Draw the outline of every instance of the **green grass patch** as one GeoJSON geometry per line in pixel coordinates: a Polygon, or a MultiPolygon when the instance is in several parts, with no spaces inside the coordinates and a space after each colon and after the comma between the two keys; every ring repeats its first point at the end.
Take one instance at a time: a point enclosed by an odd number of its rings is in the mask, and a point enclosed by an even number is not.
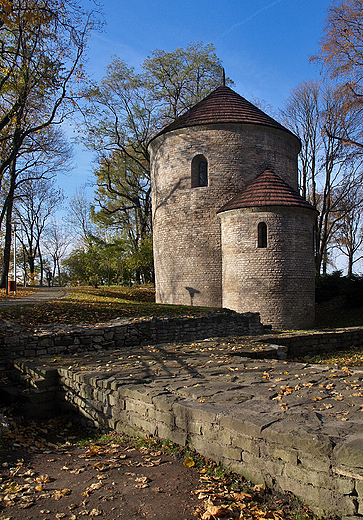
{"type": "Polygon", "coordinates": [[[304,356],[303,361],[316,364],[324,364],[345,366],[350,367],[363,366],[363,345],[358,347],[352,347],[348,349],[342,350],[338,350],[333,352],[320,354],[312,356],[304,356]]]}

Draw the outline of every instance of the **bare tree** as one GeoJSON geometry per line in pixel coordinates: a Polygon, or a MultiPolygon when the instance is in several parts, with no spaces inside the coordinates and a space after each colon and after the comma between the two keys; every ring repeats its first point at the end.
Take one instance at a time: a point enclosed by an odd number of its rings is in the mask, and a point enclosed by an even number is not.
{"type": "Polygon", "coordinates": [[[14,213],[15,218],[19,222],[21,229],[19,237],[30,273],[31,280],[33,280],[35,275],[35,264],[36,258],[39,258],[40,264],[40,285],[43,285],[43,261],[41,247],[41,239],[49,219],[54,216],[54,212],[60,205],[64,199],[62,191],[56,188],[54,180],[41,179],[36,181],[30,180],[23,184],[22,192],[17,198],[15,202],[14,213]]]}
{"type": "Polygon", "coordinates": [[[355,112],[345,110],[345,101],[341,94],[340,90],[320,82],[307,82],[302,84],[293,91],[287,102],[282,114],[285,124],[301,138],[302,148],[299,157],[299,163],[301,186],[302,193],[320,213],[317,219],[315,236],[316,264],[316,272],[326,271],[327,263],[327,252],[335,230],[339,222],[343,217],[344,200],[348,197],[350,192],[361,180],[361,159],[354,148],[344,146],[343,142],[333,137],[339,132],[346,132],[358,125],[355,112]]]}
{"type": "Polygon", "coordinates": [[[363,258],[363,253],[362,249],[363,243],[363,220],[362,216],[363,204],[363,190],[360,184],[355,189],[351,189],[348,196],[344,199],[344,205],[341,209],[342,215],[334,235],[334,239],[335,247],[348,259],[348,264],[347,273],[348,277],[353,277],[353,265],[363,258]]]}
{"type": "Polygon", "coordinates": [[[323,72],[327,73],[328,77],[337,83],[341,95],[344,99],[344,103],[341,107],[343,111],[354,111],[356,116],[360,121],[359,125],[349,128],[336,128],[332,136],[347,145],[363,148],[363,29],[363,0],[343,0],[334,3],[329,9],[318,55],[312,58],[321,62],[323,72]]]}
{"type": "Polygon", "coordinates": [[[322,145],[320,104],[321,90],[321,83],[316,81],[309,81],[301,84],[291,92],[290,96],[285,104],[285,108],[281,112],[281,116],[287,126],[300,138],[302,146],[299,158],[300,187],[303,197],[309,199],[315,208],[317,204],[316,197],[316,179],[318,164],[318,158],[322,145]]]}
{"type": "Polygon", "coordinates": [[[61,264],[62,260],[66,255],[69,247],[72,241],[72,238],[68,229],[53,220],[46,230],[43,242],[45,252],[51,257],[53,265],[52,270],[52,280],[54,281],[55,276],[58,275],[58,279],[59,285],[62,285],[62,277],[61,264]]]}
{"type": "Polygon", "coordinates": [[[70,200],[66,215],[64,219],[68,225],[72,236],[80,245],[86,248],[93,244],[92,238],[96,233],[96,227],[92,221],[91,204],[87,196],[85,188],[81,188],[76,191],[74,195],[70,200]]]}

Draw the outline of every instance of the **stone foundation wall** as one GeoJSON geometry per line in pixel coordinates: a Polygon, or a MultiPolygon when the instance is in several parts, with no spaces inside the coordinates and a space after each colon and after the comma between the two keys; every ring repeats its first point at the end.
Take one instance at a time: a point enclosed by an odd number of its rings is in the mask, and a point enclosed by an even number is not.
{"type": "Polygon", "coordinates": [[[47,355],[74,354],[78,352],[93,351],[139,345],[165,343],[176,341],[185,342],[216,337],[241,336],[254,336],[251,341],[286,347],[286,356],[291,359],[298,357],[363,345],[363,327],[356,327],[326,331],[299,331],[290,333],[266,334],[260,337],[255,337],[263,334],[263,327],[257,313],[240,314],[233,312],[224,314],[216,312],[204,316],[171,318],[157,318],[153,317],[133,320],[119,320],[96,326],[86,326],[64,327],[62,331],[52,332],[44,331],[30,335],[19,335],[0,338],[0,352],[1,360],[0,367],[10,363],[17,358],[32,358],[47,355]]]}
{"type": "Polygon", "coordinates": [[[239,314],[234,312],[219,313],[210,312],[205,315],[191,317],[161,318],[152,317],[129,320],[123,319],[96,326],[89,326],[59,327],[63,330],[53,332],[44,330],[31,335],[19,335],[0,338],[0,353],[2,363],[9,362],[18,357],[31,358],[46,355],[73,354],[77,352],[126,347],[134,345],[166,343],[176,341],[182,341],[186,342],[211,337],[236,336],[252,336],[264,333],[258,313],[239,314]]]}
{"type": "Polygon", "coordinates": [[[286,347],[287,357],[291,359],[307,355],[313,355],[326,352],[332,352],[336,350],[341,350],[352,347],[363,345],[363,327],[349,327],[351,328],[318,331],[314,330],[310,331],[299,331],[290,333],[272,334],[266,334],[263,338],[264,342],[286,347]]]}
{"type": "MultiPolygon", "coordinates": [[[[261,366],[247,365],[246,359],[236,356],[228,361],[228,366],[221,362],[220,354],[202,358],[199,354],[208,349],[208,345],[197,352],[194,367],[189,352],[190,346],[186,345],[186,357],[181,356],[173,373],[174,357],[166,364],[165,349],[159,356],[161,365],[165,365],[163,375],[159,375],[153,346],[149,351],[153,355],[140,361],[143,349],[125,349],[102,363],[102,356],[85,354],[84,358],[93,358],[92,363],[80,364],[81,356],[54,363],[54,358],[14,361],[14,367],[29,386],[23,397],[28,403],[28,410],[33,418],[40,410],[50,415],[62,408],[80,413],[89,426],[113,430],[133,435],[150,435],[192,447],[205,456],[217,461],[255,483],[265,483],[272,489],[291,492],[319,514],[338,514],[344,517],[359,517],[363,515],[363,444],[360,410],[353,414],[351,405],[358,399],[356,408],[360,406],[361,393],[354,390],[362,380],[361,372],[341,369],[339,378],[336,371],[326,373],[327,383],[334,388],[326,399],[332,399],[338,410],[334,418],[330,415],[332,406],[327,406],[324,412],[315,410],[313,403],[320,403],[327,385],[319,383],[319,371],[322,367],[307,370],[308,378],[303,373],[308,363],[275,362],[275,373],[270,360],[264,361],[261,366]],[[303,395],[292,396],[290,406],[271,397],[272,386],[277,397],[282,393],[273,381],[292,386],[300,380],[299,392],[307,391],[306,404],[300,408],[294,399],[305,399],[303,395]],[[345,404],[351,419],[346,414],[337,416],[344,409],[344,397],[339,392],[346,393],[350,401],[345,404]],[[147,376],[144,367],[150,368],[147,376]]],[[[251,338],[251,342],[280,343],[291,353],[306,353],[312,349],[330,349],[363,344],[363,327],[338,331],[294,333],[251,338]]],[[[199,322],[199,334],[211,332],[199,322]]],[[[181,330],[187,331],[186,323],[197,324],[186,320],[181,330]]],[[[96,341],[94,349],[101,347],[96,341]]],[[[291,397],[283,395],[286,402],[291,397]]],[[[138,339],[130,336],[129,341],[138,339]]]]}

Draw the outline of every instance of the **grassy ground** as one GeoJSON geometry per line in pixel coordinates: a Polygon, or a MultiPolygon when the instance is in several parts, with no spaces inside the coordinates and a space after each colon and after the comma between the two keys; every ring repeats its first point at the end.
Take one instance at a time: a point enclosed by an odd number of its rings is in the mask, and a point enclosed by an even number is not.
{"type": "Polygon", "coordinates": [[[359,346],[357,347],[353,346],[352,348],[344,350],[335,351],[331,353],[325,353],[313,356],[306,356],[298,361],[309,362],[319,364],[337,365],[349,367],[363,366],[363,347],[359,346]]]}
{"type": "Polygon", "coordinates": [[[139,287],[102,287],[98,288],[86,287],[66,288],[67,297],[63,299],[34,306],[5,308],[0,310],[0,319],[14,321],[26,327],[34,327],[51,324],[77,324],[81,323],[92,324],[108,321],[120,317],[130,318],[150,315],[163,316],[193,315],[203,313],[211,309],[200,307],[195,307],[176,305],[163,305],[155,303],[154,288],[145,286],[139,287]]]}
{"type": "MultiPolygon", "coordinates": [[[[96,288],[90,287],[83,287],[65,288],[67,297],[59,301],[52,302],[29,308],[14,308],[0,309],[0,319],[6,319],[19,322],[25,325],[38,326],[43,324],[60,323],[72,324],[79,323],[94,323],[111,320],[117,317],[136,317],[152,315],[161,316],[196,315],[214,309],[203,307],[195,307],[179,305],[164,305],[155,303],[155,293],[153,288],[149,286],[141,286],[127,287],[113,286],[96,288]]],[[[316,329],[363,326],[363,307],[354,309],[348,309],[344,306],[340,298],[316,305],[316,329]]],[[[4,290],[0,290],[0,300],[20,298],[36,292],[40,288],[32,287],[19,287],[15,296],[11,293],[7,296],[4,290]]]]}

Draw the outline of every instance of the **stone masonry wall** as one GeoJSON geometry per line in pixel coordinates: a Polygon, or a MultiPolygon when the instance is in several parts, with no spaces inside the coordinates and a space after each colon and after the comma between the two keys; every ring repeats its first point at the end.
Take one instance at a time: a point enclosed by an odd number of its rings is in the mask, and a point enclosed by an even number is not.
{"type": "Polygon", "coordinates": [[[188,445],[203,455],[220,463],[255,483],[264,483],[273,489],[292,492],[319,514],[337,513],[345,517],[352,517],[363,514],[363,454],[360,437],[335,447],[329,438],[306,428],[302,431],[300,424],[288,420],[281,422],[268,421],[257,413],[246,411],[242,413],[230,413],[222,406],[202,404],[172,395],[162,387],[152,389],[141,385],[126,386],[110,376],[107,380],[101,375],[84,373],[61,368],[59,372],[61,388],[61,399],[66,409],[77,409],[92,425],[108,428],[131,435],[145,435],[167,439],[180,445],[188,445]]]}
{"type": "Polygon", "coordinates": [[[354,327],[329,331],[313,331],[258,335],[264,333],[258,314],[249,313],[244,315],[236,313],[226,314],[210,313],[206,316],[173,318],[152,318],[135,320],[119,320],[96,326],[81,326],[69,327],[58,332],[44,331],[30,335],[21,335],[4,337],[0,338],[0,345],[1,365],[11,364],[15,358],[34,358],[47,355],[72,354],[79,352],[97,351],[136,345],[166,343],[176,341],[185,342],[216,337],[239,336],[255,336],[250,338],[251,342],[261,342],[286,348],[286,356],[291,359],[298,357],[363,345],[363,327],[354,327]]]}
{"type": "Polygon", "coordinates": [[[315,330],[276,334],[267,334],[263,336],[263,341],[268,343],[286,347],[286,352],[289,359],[311,355],[356,347],[363,345],[363,327],[349,327],[351,328],[326,330],[319,331],[315,330]]]}
{"type": "Polygon", "coordinates": [[[1,363],[10,363],[14,359],[20,357],[30,358],[47,355],[71,354],[81,351],[126,347],[134,345],[166,343],[176,341],[182,341],[186,342],[209,337],[238,336],[251,336],[263,333],[263,329],[258,313],[239,314],[234,312],[227,313],[209,312],[208,314],[193,317],[161,318],[152,317],[131,320],[123,319],[95,326],[78,326],[70,327],[64,326],[57,332],[43,330],[32,335],[19,335],[0,338],[1,363]]]}
{"type": "Polygon", "coordinates": [[[297,156],[299,149],[299,142],[292,134],[272,128],[254,125],[226,125],[209,125],[182,129],[164,134],[153,140],[150,146],[151,154],[151,175],[153,218],[154,255],[156,286],[156,301],[164,303],[222,307],[222,268],[220,234],[220,222],[216,212],[239,191],[269,166],[293,187],[297,189],[297,156]],[[208,186],[191,188],[191,166],[193,158],[201,153],[208,160],[208,186]]]}
{"type": "Polygon", "coordinates": [[[260,313],[262,322],[276,329],[306,329],[314,326],[315,308],[315,270],[313,252],[313,227],[315,220],[315,214],[301,208],[276,208],[271,209],[247,208],[224,212],[220,214],[222,228],[223,274],[222,280],[223,288],[223,307],[240,312],[247,310],[260,313]],[[257,248],[258,232],[258,225],[261,221],[267,224],[267,248],[257,248]]]}

